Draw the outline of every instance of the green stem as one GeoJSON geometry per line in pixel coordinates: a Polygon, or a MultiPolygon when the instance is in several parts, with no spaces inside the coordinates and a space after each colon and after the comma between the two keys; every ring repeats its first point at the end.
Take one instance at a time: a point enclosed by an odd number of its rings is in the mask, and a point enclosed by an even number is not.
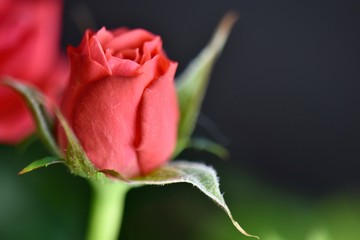
{"type": "Polygon", "coordinates": [[[122,217],[126,194],[130,187],[128,184],[120,182],[112,183],[108,183],[104,184],[96,182],[90,182],[93,187],[94,194],[93,199],[90,219],[87,240],[116,240],[120,232],[122,217]]]}

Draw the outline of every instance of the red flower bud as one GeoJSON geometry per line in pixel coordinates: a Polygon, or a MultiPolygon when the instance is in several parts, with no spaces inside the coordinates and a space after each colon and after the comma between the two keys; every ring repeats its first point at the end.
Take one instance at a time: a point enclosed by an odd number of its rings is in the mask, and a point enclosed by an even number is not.
{"type": "MultiPolygon", "coordinates": [[[[118,171],[123,177],[129,178],[146,174],[168,161],[176,145],[177,128],[179,113],[174,78],[177,64],[169,60],[162,49],[162,42],[160,37],[141,29],[129,30],[122,28],[110,31],[103,28],[96,33],[87,31],[79,48],[68,47],[68,52],[71,63],[70,83],[66,91],[61,107],[62,112],[75,133],[91,162],[100,170],[106,169],[118,171]]],[[[59,128],[58,135],[59,144],[65,150],[67,145],[67,141],[63,131],[59,128]]]]}

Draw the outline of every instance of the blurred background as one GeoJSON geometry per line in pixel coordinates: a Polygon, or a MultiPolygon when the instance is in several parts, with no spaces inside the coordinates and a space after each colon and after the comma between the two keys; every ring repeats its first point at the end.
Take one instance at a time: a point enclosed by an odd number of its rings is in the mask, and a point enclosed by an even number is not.
{"type": "MultiPolygon", "coordinates": [[[[85,27],[99,28],[105,26],[110,29],[122,26],[133,28],[141,27],[162,36],[165,49],[170,58],[179,62],[179,74],[205,45],[222,16],[229,10],[236,10],[240,15],[226,46],[214,69],[195,135],[207,137],[224,145],[230,150],[231,156],[226,162],[206,152],[186,151],[182,157],[194,161],[200,161],[214,166],[220,177],[221,190],[235,218],[248,232],[259,236],[264,240],[360,240],[360,224],[360,82],[360,2],[355,0],[301,1],[191,0],[175,1],[153,0],[94,1],[66,0],[64,8],[62,47],[79,44],[85,27]]],[[[53,166],[21,176],[16,173],[30,162],[46,155],[46,151],[37,141],[15,147],[0,145],[0,239],[84,239],[91,193],[86,181],[70,175],[64,166],[53,166]]],[[[119,239],[159,239],[220,240],[248,239],[236,231],[224,212],[197,190],[186,183],[163,187],[147,187],[131,190],[128,195],[121,235],[119,239]]]]}

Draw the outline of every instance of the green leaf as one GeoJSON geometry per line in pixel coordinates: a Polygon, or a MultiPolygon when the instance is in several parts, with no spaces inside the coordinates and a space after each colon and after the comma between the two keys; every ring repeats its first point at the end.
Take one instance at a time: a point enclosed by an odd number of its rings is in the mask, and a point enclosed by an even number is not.
{"type": "Polygon", "coordinates": [[[219,144],[207,139],[203,138],[192,138],[188,143],[188,144],[187,148],[191,148],[196,150],[205,151],[209,152],[223,159],[225,159],[229,158],[230,153],[229,152],[226,148],[219,144]]]}
{"type": "Polygon", "coordinates": [[[182,161],[176,161],[168,164],[168,165],[161,168],[148,175],[130,181],[131,184],[138,185],[162,185],[176,183],[189,183],[193,185],[202,191],[206,195],[216,202],[228,215],[230,219],[236,228],[243,234],[249,237],[253,237],[257,238],[259,237],[248,234],[234,219],[229,209],[224,200],[219,188],[219,182],[215,170],[212,168],[202,164],[182,161]]]}
{"type": "Polygon", "coordinates": [[[19,174],[24,174],[32,171],[39,168],[46,167],[53,164],[60,163],[64,163],[63,159],[59,159],[58,157],[45,157],[45,158],[37,160],[33,162],[20,171],[19,174]]]}
{"type": "Polygon", "coordinates": [[[2,78],[0,82],[6,86],[10,87],[22,96],[29,108],[36,124],[38,134],[40,138],[52,153],[59,157],[63,156],[62,155],[51,132],[51,125],[49,116],[46,110],[45,103],[45,98],[38,91],[27,85],[13,78],[7,76],[2,78]]]}
{"type": "Polygon", "coordinates": [[[230,31],[237,19],[237,15],[230,11],[222,20],[219,25],[210,42],[188,66],[182,74],[177,78],[177,92],[180,108],[180,114],[181,112],[178,134],[178,143],[174,155],[178,154],[186,147],[195,127],[197,118],[203,101],[211,72],[215,61],[221,52],[225,44],[230,33],[230,31]]]}

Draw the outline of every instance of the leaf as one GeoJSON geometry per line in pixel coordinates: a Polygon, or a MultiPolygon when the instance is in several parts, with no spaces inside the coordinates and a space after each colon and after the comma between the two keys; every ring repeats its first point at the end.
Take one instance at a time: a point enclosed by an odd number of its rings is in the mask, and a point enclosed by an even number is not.
{"type": "Polygon", "coordinates": [[[209,152],[223,159],[227,159],[228,158],[230,154],[228,150],[226,148],[219,144],[207,139],[203,138],[191,138],[189,142],[187,148],[191,148],[196,150],[205,151],[209,152]]]}
{"type": "Polygon", "coordinates": [[[203,49],[195,59],[193,59],[183,73],[177,78],[177,92],[180,108],[180,120],[178,134],[178,143],[175,152],[175,156],[181,152],[187,145],[192,133],[193,133],[201,106],[204,98],[210,75],[215,61],[221,52],[225,44],[230,33],[230,31],[237,19],[237,15],[230,11],[222,20],[208,45],[203,49]]]}
{"type": "Polygon", "coordinates": [[[58,158],[59,157],[45,157],[45,158],[37,160],[33,162],[20,171],[19,174],[24,174],[32,171],[39,168],[46,167],[53,164],[60,163],[64,163],[64,161],[63,160],[58,158]]]}
{"type": "Polygon", "coordinates": [[[182,161],[175,161],[159,169],[148,175],[130,181],[131,184],[138,185],[163,185],[175,183],[189,183],[193,185],[202,191],[206,195],[216,202],[228,215],[230,219],[236,228],[243,234],[249,237],[253,237],[257,238],[259,237],[248,234],[234,219],[229,209],[226,204],[222,195],[219,188],[219,182],[215,170],[212,168],[202,164],[182,161]]]}
{"type": "Polygon", "coordinates": [[[57,146],[56,142],[51,132],[51,125],[48,114],[46,110],[45,103],[45,98],[38,91],[31,87],[13,78],[7,76],[2,78],[1,83],[9,87],[10,87],[22,96],[28,106],[30,110],[34,120],[37,128],[37,132],[40,138],[52,153],[59,157],[63,156],[57,146]]]}

